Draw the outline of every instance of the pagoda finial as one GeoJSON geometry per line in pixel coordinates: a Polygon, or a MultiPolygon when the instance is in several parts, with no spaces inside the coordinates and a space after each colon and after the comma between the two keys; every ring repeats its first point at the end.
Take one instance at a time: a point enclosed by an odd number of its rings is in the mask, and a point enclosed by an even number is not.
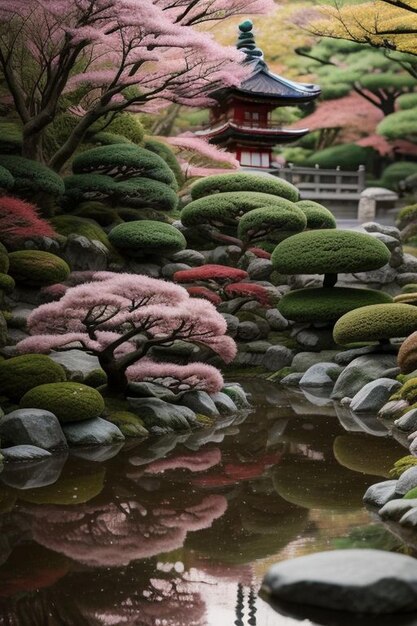
{"type": "Polygon", "coordinates": [[[263,53],[261,49],[257,47],[253,31],[253,22],[248,19],[239,24],[239,34],[237,42],[237,49],[245,53],[246,55],[245,63],[254,63],[263,62],[263,53]]]}

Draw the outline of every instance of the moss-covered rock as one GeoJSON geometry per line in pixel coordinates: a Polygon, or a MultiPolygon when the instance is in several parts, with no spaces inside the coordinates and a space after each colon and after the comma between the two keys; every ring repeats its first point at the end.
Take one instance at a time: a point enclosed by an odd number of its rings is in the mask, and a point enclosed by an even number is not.
{"type": "Polygon", "coordinates": [[[398,479],[405,471],[417,465],[417,458],[411,455],[406,455],[395,461],[392,467],[389,472],[389,476],[392,478],[398,479]]]}
{"type": "Polygon", "coordinates": [[[304,212],[307,220],[306,228],[311,230],[316,229],[330,229],[336,228],[336,221],[334,215],[324,206],[316,202],[309,200],[303,200],[296,203],[299,208],[304,212]]]}
{"type": "Polygon", "coordinates": [[[7,274],[1,273],[0,274],[0,290],[7,294],[9,294],[14,290],[15,286],[15,282],[13,278],[7,274]]]}
{"type": "Polygon", "coordinates": [[[61,365],[56,363],[46,355],[31,354],[27,354],[0,361],[0,388],[3,393],[13,400],[18,400],[30,390],[41,385],[48,383],[57,383],[66,381],[66,377],[65,372],[61,365]]]}
{"type": "Polygon", "coordinates": [[[399,395],[400,393],[400,398],[407,400],[411,404],[417,402],[417,378],[412,378],[406,381],[400,390],[399,395]]]}
{"type": "Polygon", "coordinates": [[[170,255],[186,248],[186,241],[182,233],[177,229],[169,224],[155,221],[145,220],[117,225],[109,234],[109,239],[112,244],[117,249],[123,254],[133,257],[141,257],[148,254],[170,255]]]}
{"type": "Polygon", "coordinates": [[[103,369],[98,368],[88,372],[84,378],[83,383],[89,386],[94,388],[98,388],[102,386],[107,384],[107,376],[103,369]]]}
{"type": "Polygon", "coordinates": [[[5,247],[1,242],[0,245],[0,272],[3,273],[7,273],[9,269],[9,261],[7,249],[5,247]]]}
{"type": "Polygon", "coordinates": [[[81,383],[69,382],[57,382],[55,383],[43,384],[32,389],[21,398],[20,405],[23,408],[38,408],[48,410],[55,414],[59,421],[63,423],[81,421],[94,418],[101,415],[105,407],[103,398],[97,390],[81,383]]]}
{"type": "Polygon", "coordinates": [[[402,293],[406,294],[411,293],[417,292],[417,284],[415,283],[411,283],[404,285],[402,288],[402,293]]]}
{"type": "Polygon", "coordinates": [[[347,313],[338,320],[334,328],[333,336],[336,343],[343,345],[358,342],[370,342],[375,341],[388,340],[393,337],[405,337],[417,327],[417,311],[416,307],[406,304],[393,304],[379,304],[361,307],[347,313]]]}
{"type": "Polygon", "coordinates": [[[15,281],[29,286],[36,287],[44,286],[65,281],[68,277],[70,273],[70,269],[67,263],[59,257],[51,253],[37,250],[23,250],[10,253],[9,258],[10,263],[9,272],[15,281]]]}
{"type": "Polygon", "coordinates": [[[275,249],[272,255],[271,260],[275,269],[283,274],[313,273],[324,274],[330,273],[368,271],[380,268],[390,260],[390,253],[387,247],[378,240],[369,235],[351,231],[326,229],[324,230],[312,230],[297,234],[281,242],[275,249]]]}
{"type": "Polygon", "coordinates": [[[263,207],[249,211],[243,215],[238,224],[238,237],[246,243],[263,242],[267,241],[277,243],[294,234],[302,231],[306,227],[307,221],[303,212],[293,203],[284,199],[280,199],[277,203],[277,207],[263,207]]]}
{"type": "Polygon", "coordinates": [[[216,227],[224,225],[237,227],[238,222],[243,215],[248,212],[263,207],[275,207],[279,212],[280,199],[275,195],[257,192],[238,191],[236,192],[226,192],[200,198],[191,202],[184,207],[181,213],[181,221],[186,226],[195,226],[203,224],[208,224],[216,227]]]}
{"type": "Polygon", "coordinates": [[[144,426],[143,420],[134,413],[127,411],[116,411],[109,414],[106,419],[116,425],[126,437],[146,437],[149,435],[149,431],[144,426]]]}
{"type": "Polygon", "coordinates": [[[296,202],[299,198],[299,193],[296,187],[290,183],[277,177],[268,176],[246,173],[234,173],[230,174],[225,174],[209,176],[202,178],[192,186],[191,191],[192,199],[194,200],[215,194],[229,192],[258,192],[270,194],[296,202]]]}
{"type": "Polygon", "coordinates": [[[374,290],[364,289],[335,287],[331,288],[306,288],[290,292],[284,295],[279,302],[277,308],[285,318],[299,322],[308,322],[313,321],[331,322],[336,320],[349,311],[361,307],[373,304],[392,303],[392,297],[384,292],[374,290]]]}
{"type": "Polygon", "coordinates": [[[162,158],[153,152],[132,144],[119,144],[115,145],[97,147],[79,154],[73,161],[73,174],[102,174],[111,177],[115,180],[127,180],[134,177],[143,177],[159,181],[176,188],[177,186],[174,174],[162,158]]]}
{"type": "Polygon", "coordinates": [[[129,222],[143,220],[161,221],[166,223],[170,223],[170,218],[164,213],[152,208],[148,207],[135,208],[133,207],[126,207],[117,207],[116,210],[119,217],[122,221],[129,222]]]}
{"type": "Polygon", "coordinates": [[[60,234],[67,237],[68,235],[75,234],[85,237],[91,241],[96,240],[100,242],[109,249],[111,247],[107,236],[98,223],[93,220],[73,215],[60,215],[50,220],[55,230],[60,234]]]}

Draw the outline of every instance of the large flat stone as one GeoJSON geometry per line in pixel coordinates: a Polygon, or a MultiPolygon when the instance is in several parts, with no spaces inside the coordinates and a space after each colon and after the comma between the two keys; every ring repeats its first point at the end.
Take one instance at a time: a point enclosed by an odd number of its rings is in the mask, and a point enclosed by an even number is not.
{"type": "Polygon", "coordinates": [[[108,445],[122,441],[126,438],[116,425],[102,418],[98,417],[89,420],[85,420],[81,422],[67,423],[63,426],[63,430],[68,443],[72,446],[108,445]]]}
{"type": "Polygon", "coordinates": [[[263,591],[279,601],[294,603],[353,613],[384,614],[417,611],[417,566],[414,558],[400,554],[396,554],[380,550],[353,549],[318,553],[301,557],[274,565],[267,573],[263,581],[263,591]]]}
{"type": "Polygon", "coordinates": [[[390,369],[396,367],[397,363],[395,354],[372,354],[360,356],[349,363],[337,380],[332,395],[333,399],[341,399],[345,397],[352,397],[366,384],[384,376],[385,372],[390,369]]]}
{"type": "Polygon", "coordinates": [[[393,393],[401,387],[401,383],[393,379],[387,378],[379,378],[368,383],[358,391],[352,399],[350,406],[350,409],[354,412],[362,413],[363,412],[372,412],[377,413],[388,400],[393,393]]]}
{"type": "Polygon", "coordinates": [[[51,456],[50,452],[41,448],[31,445],[17,445],[7,448],[3,448],[1,452],[6,462],[19,462],[30,461],[47,458],[51,456]]]}
{"type": "MultiPolygon", "coordinates": [[[[128,397],[127,399],[133,411],[143,419],[145,426],[153,432],[156,432],[155,428],[162,429],[166,432],[189,430],[193,427],[198,427],[199,423],[194,412],[188,407],[170,404],[160,399],[154,398],[136,398],[128,397]]],[[[163,434],[159,429],[158,433],[163,434]]]]}
{"type": "Polygon", "coordinates": [[[200,390],[195,390],[183,394],[181,398],[181,404],[200,414],[210,417],[218,417],[220,414],[214,402],[208,393],[200,390]]]}
{"type": "Polygon", "coordinates": [[[18,409],[4,416],[0,421],[0,439],[2,446],[6,447],[24,445],[32,445],[47,450],[62,448],[67,448],[67,443],[65,437],[57,417],[51,412],[41,409],[18,409]]]}

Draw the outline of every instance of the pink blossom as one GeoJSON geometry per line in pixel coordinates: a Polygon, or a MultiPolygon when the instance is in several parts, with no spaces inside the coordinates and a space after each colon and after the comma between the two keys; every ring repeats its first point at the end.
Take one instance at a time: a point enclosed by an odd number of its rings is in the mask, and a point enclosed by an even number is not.
{"type": "Polygon", "coordinates": [[[191,390],[203,390],[209,393],[215,393],[222,389],[224,382],[219,370],[209,365],[198,362],[194,362],[187,365],[180,365],[173,363],[167,363],[155,362],[149,359],[143,358],[127,369],[126,373],[129,380],[137,382],[141,381],[157,383],[176,391],[180,385],[186,386],[191,390]]]}

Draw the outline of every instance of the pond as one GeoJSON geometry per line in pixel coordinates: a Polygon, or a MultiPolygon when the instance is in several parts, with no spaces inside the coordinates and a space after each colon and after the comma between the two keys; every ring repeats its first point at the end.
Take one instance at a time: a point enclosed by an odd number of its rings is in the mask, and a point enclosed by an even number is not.
{"type": "Polygon", "coordinates": [[[30,465],[8,466],[0,476],[0,626],[93,626],[125,624],[129,626],[288,626],[301,623],[276,613],[257,594],[263,575],[272,563],[320,550],[366,547],[401,549],[400,543],[362,507],[362,495],[368,486],[384,478],[395,461],[407,452],[396,442],[387,438],[374,419],[361,425],[323,398],[306,398],[299,392],[284,392],[275,384],[257,380],[242,382],[257,408],[238,419],[224,419],[212,429],[179,436],[167,436],[147,442],[128,441],[122,448],[83,450],[30,465]]]}

